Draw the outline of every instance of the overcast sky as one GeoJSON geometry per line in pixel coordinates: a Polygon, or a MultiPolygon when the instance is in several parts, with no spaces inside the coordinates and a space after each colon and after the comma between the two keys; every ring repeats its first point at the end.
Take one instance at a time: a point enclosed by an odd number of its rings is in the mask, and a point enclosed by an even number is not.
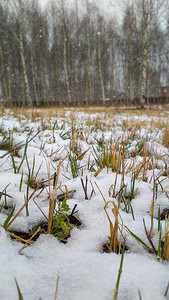
{"type": "MultiPolygon", "coordinates": [[[[120,4],[119,4],[121,0],[89,0],[89,2],[94,2],[98,5],[105,15],[109,16],[109,15],[111,16],[115,14],[117,16],[121,15],[120,14],[120,4]]],[[[43,7],[47,8],[47,5],[50,0],[39,0],[39,2],[43,7]]],[[[67,4],[68,2],[69,6],[72,2],[72,6],[74,1],[75,0],[67,0],[67,4]]],[[[82,1],[80,0],[78,0],[79,6],[82,1]]],[[[59,0],[53,0],[57,2],[59,0]]]]}

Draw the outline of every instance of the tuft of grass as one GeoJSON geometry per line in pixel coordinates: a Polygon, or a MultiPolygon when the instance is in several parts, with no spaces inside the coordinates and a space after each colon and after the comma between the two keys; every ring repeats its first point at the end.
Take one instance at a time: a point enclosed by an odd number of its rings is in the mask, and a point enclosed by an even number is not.
{"type": "Polygon", "coordinates": [[[49,211],[48,224],[47,233],[49,234],[53,232],[51,231],[55,229],[54,223],[61,222],[63,226],[64,221],[62,217],[62,220],[57,220],[56,215],[60,216],[61,215],[60,212],[64,210],[62,209],[67,209],[66,203],[65,202],[65,207],[60,206],[59,202],[56,196],[56,192],[59,188],[62,192],[62,193],[64,192],[62,188],[63,187],[65,187],[66,193],[65,191],[65,195],[68,199],[69,197],[69,195],[67,187],[68,186],[58,185],[58,181],[60,170],[61,165],[63,162],[68,156],[67,154],[60,162],[57,167],[57,171],[54,177],[53,187],[53,191],[51,191],[50,182],[50,167],[48,163],[47,167],[48,171],[49,191],[49,211]],[[56,204],[59,207],[54,219],[54,212],[56,204]]]}
{"type": "Polygon", "coordinates": [[[164,260],[169,261],[169,217],[166,216],[165,219],[165,232],[164,237],[161,236],[162,228],[160,222],[160,210],[159,208],[158,215],[158,237],[159,235],[158,244],[158,248],[156,249],[152,240],[153,235],[150,233],[149,234],[145,224],[145,220],[143,218],[143,223],[145,231],[146,236],[151,247],[150,247],[141,239],[135,234],[126,226],[124,226],[128,233],[136,239],[138,243],[142,244],[148,251],[149,252],[157,256],[157,261],[160,261],[161,257],[164,260]]]}
{"type": "Polygon", "coordinates": [[[121,149],[119,150],[117,150],[117,145],[110,141],[106,146],[104,140],[100,139],[100,140],[95,139],[97,142],[96,150],[93,146],[94,157],[97,168],[107,168],[107,170],[110,169],[114,172],[119,172],[120,165],[122,153],[121,149]]]}
{"type": "Polygon", "coordinates": [[[18,167],[18,169],[15,163],[15,161],[13,151],[11,152],[11,156],[13,169],[15,174],[17,173],[18,174],[19,173],[24,161],[26,157],[27,150],[28,144],[28,139],[27,139],[25,144],[24,153],[23,157],[18,167]]]}
{"type": "Polygon", "coordinates": [[[109,222],[110,229],[109,244],[108,249],[109,247],[109,252],[120,253],[121,253],[122,249],[122,235],[123,225],[123,221],[120,215],[119,210],[119,206],[116,205],[114,201],[109,201],[107,202],[100,189],[96,182],[95,183],[103,199],[105,204],[104,208],[107,218],[109,222]],[[114,218],[114,224],[112,221],[107,210],[108,206],[110,203],[114,206],[113,207],[111,210],[114,218]],[[119,216],[121,220],[121,225],[119,222],[119,218],[118,218],[119,216]],[[120,238],[117,236],[120,235],[120,238]]]}
{"type": "Polygon", "coordinates": [[[70,154],[69,157],[69,159],[71,171],[73,178],[77,178],[78,176],[78,167],[77,158],[70,154]]]}
{"type": "Polygon", "coordinates": [[[64,240],[68,238],[70,234],[70,230],[75,226],[71,224],[68,217],[66,213],[67,213],[71,210],[66,202],[67,200],[66,196],[65,199],[61,202],[62,203],[58,202],[58,206],[53,217],[51,229],[51,234],[59,238],[59,239],[64,241],[64,240]]]}
{"type": "Polygon", "coordinates": [[[3,139],[1,143],[0,144],[0,149],[3,150],[4,150],[8,153],[6,154],[10,153],[13,156],[18,156],[19,145],[15,145],[14,142],[13,136],[14,132],[17,132],[17,129],[13,128],[12,130],[8,129],[8,131],[3,131],[5,130],[1,129],[0,132],[3,136],[3,139]]]}

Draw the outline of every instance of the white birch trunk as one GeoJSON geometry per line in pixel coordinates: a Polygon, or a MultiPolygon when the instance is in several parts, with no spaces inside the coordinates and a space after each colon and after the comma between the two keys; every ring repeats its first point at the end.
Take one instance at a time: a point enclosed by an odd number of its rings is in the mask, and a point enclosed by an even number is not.
{"type": "Polygon", "coordinates": [[[8,97],[8,94],[6,81],[5,76],[6,78],[5,74],[4,63],[3,57],[2,48],[0,45],[0,55],[1,63],[2,79],[2,94],[3,94],[5,99],[9,98],[8,97]]]}
{"type": "Polygon", "coordinates": [[[101,51],[100,36],[100,32],[98,32],[98,57],[99,71],[100,81],[101,87],[102,97],[102,101],[105,101],[105,93],[104,84],[102,71],[101,56],[101,51]]]}
{"type": "Polygon", "coordinates": [[[32,52],[33,52],[31,48],[31,64],[32,73],[33,79],[32,77],[34,90],[35,98],[35,102],[37,106],[39,105],[38,96],[36,85],[35,76],[34,66],[33,53],[32,52]]]}
{"type": "Polygon", "coordinates": [[[28,81],[27,70],[26,65],[24,52],[23,37],[23,17],[22,4],[22,0],[18,0],[19,6],[19,31],[20,29],[19,36],[19,40],[20,50],[21,60],[23,71],[24,85],[25,83],[26,95],[27,104],[30,108],[32,105],[32,100],[30,94],[29,82],[28,81]]]}
{"type": "Polygon", "coordinates": [[[140,103],[143,108],[145,104],[146,90],[147,72],[148,52],[148,39],[147,35],[148,19],[148,11],[146,11],[145,4],[145,0],[142,0],[142,35],[141,39],[142,39],[143,50],[143,54],[141,70],[141,75],[140,92],[140,103]]]}
{"type": "Polygon", "coordinates": [[[69,106],[72,101],[71,93],[70,89],[70,85],[68,73],[67,60],[67,36],[66,31],[65,16],[64,5],[63,0],[61,2],[62,18],[63,34],[64,41],[63,46],[63,58],[64,66],[65,80],[67,89],[68,99],[68,105],[69,103],[69,106]]]}

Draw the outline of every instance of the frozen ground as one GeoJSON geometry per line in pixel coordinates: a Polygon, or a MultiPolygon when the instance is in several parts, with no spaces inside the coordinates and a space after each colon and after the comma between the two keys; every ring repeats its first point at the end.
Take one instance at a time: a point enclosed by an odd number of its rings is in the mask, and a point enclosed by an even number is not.
{"type": "MultiPolygon", "coordinates": [[[[162,121],[162,117],[142,115],[115,114],[111,116],[100,113],[75,112],[72,116],[72,111],[66,111],[64,116],[52,117],[47,119],[38,116],[34,119],[23,117],[19,118],[7,112],[0,117],[0,143],[2,147],[12,131],[12,141],[13,145],[25,144],[26,139],[34,137],[28,144],[26,156],[18,173],[14,173],[11,155],[6,153],[7,149],[0,150],[0,193],[6,188],[7,197],[1,194],[0,204],[7,202],[8,209],[2,208],[0,215],[0,273],[0,299],[19,299],[15,281],[15,277],[25,300],[40,299],[46,300],[54,299],[57,277],[59,276],[57,300],[108,300],[113,298],[121,258],[120,254],[103,252],[103,245],[108,242],[109,230],[109,223],[104,210],[104,201],[95,184],[96,182],[107,201],[114,201],[118,206],[118,199],[110,197],[108,192],[110,187],[115,181],[116,173],[105,167],[96,177],[94,175],[98,168],[95,159],[94,149],[100,155],[102,149],[100,145],[108,144],[111,140],[115,143],[128,139],[128,150],[125,161],[126,169],[134,161],[135,166],[142,162],[143,158],[139,153],[138,146],[143,139],[154,157],[154,171],[156,178],[169,164],[169,150],[162,145],[162,138],[163,128],[159,129],[153,124],[162,121]],[[39,181],[43,178],[46,183],[46,187],[40,195],[34,198],[45,214],[48,217],[49,203],[49,183],[52,190],[53,181],[48,182],[49,164],[50,166],[50,177],[54,174],[60,161],[69,153],[72,141],[78,141],[78,148],[81,153],[88,150],[82,158],[78,160],[78,176],[73,179],[68,156],[61,165],[58,184],[66,185],[69,191],[74,189],[74,194],[67,201],[71,211],[76,203],[78,211],[76,215],[83,224],[78,228],[74,227],[66,244],[61,243],[55,236],[43,233],[34,243],[20,251],[24,244],[11,239],[8,230],[3,229],[3,224],[15,204],[14,216],[21,207],[26,199],[26,193],[29,169],[34,168],[34,174],[39,170],[36,180],[39,181]],[[88,191],[89,199],[86,201],[81,182],[81,177],[85,183],[86,175],[88,179],[88,191]],[[73,139],[71,129],[73,121],[77,137],[73,139]],[[130,153],[137,149],[135,158],[131,158],[130,153]],[[22,175],[23,179],[22,188],[20,184],[22,175]],[[95,191],[90,198],[93,186],[95,191]]],[[[169,292],[164,296],[169,279],[169,263],[163,259],[157,260],[157,256],[148,252],[143,245],[138,242],[123,228],[123,237],[127,249],[125,253],[118,295],[118,299],[134,300],[139,298],[139,292],[143,300],[154,300],[169,299],[169,292]]],[[[124,226],[126,226],[149,246],[143,224],[143,217],[149,232],[151,224],[150,208],[153,195],[153,168],[148,168],[146,176],[147,182],[141,180],[142,173],[135,183],[135,189],[138,188],[137,193],[131,203],[134,215],[134,220],[131,213],[125,213],[122,203],[119,210],[124,226]]],[[[28,208],[30,216],[26,216],[25,207],[8,229],[27,232],[46,218],[42,214],[31,198],[28,208]]],[[[158,249],[158,223],[157,219],[159,205],[161,210],[169,208],[169,178],[164,174],[160,176],[154,211],[154,233],[152,238],[155,245],[158,249]]],[[[24,155],[24,145],[22,146],[15,157],[15,165],[18,169],[24,155]]],[[[131,184],[131,171],[123,177],[129,193],[131,184]]],[[[121,187],[122,174],[117,175],[116,195],[121,187]]],[[[108,203],[108,212],[113,223],[112,203],[108,203]]],[[[161,220],[162,228],[162,236],[164,236],[165,220],[161,220]]],[[[29,188],[29,195],[33,192],[33,188],[29,188]]]]}

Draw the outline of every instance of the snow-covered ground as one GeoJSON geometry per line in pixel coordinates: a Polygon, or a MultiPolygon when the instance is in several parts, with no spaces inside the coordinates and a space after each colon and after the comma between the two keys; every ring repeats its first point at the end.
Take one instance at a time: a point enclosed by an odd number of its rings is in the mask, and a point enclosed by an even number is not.
{"type": "MultiPolygon", "coordinates": [[[[104,209],[105,201],[113,201],[118,206],[118,199],[117,195],[121,188],[122,176],[120,168],[115,189],[116,197],[112,198],[109,192],[115,183],[116,173],[106,167],[95,177],[96,173],[99,168],[96,161],[103,155],[104,149],[113,144],[119,149],[123,142],[126,141],[125,164],[125,172],[124,181],[128,195],[131,191],[132,175],[131,166],[140,166],[143,161],[140,146],[144,139],[145,151],[149,152],[149,156],[153,156],[153,170],[151,160],[147,158],[146,181],[142,181],[143,175],[141,170],[135,183],[134,189],[136,193],[131,202],[133,213],[124,211],[124,204],[120,205],[119,225],[123,222],[123,236],[122,240],[126,246],[118,295],[118,299],[133,299],[154,300],[169,299],[169,291],[164,297],[169,279],[169,262],[161,258],[158,262],[157,255],[151,253],[128,232],[125,226],[151,248],[146,236],[143,223],[143,218],[149,233],[151,225],[151,206],[153,195],[153,172],[156,179],[161,174],[157,186],[154,209],[154,224],[152,240],[157,250],[159,237],[158,230],[158,210],[169,209],[169,177],[162,171],[169,167],[169,149],[162,145],[163,126],[168,122],[167,116],[128,113],[92,112],[65,110],[64,114],[45,116],[41,117],[40,110],[34,118],[22,116],[17,116],[7,110],[0,116],[0,188],[1,196],[0,205],[1,209],[0,218],[0,299],[18,299],[18,293],[15,281],[16,278],[24,300],[41,299],[46,300],[54,299],[57,278],[59,278],[57,300],[106,300],[113,299],[121,258],[121,254],[103,252],[103,245],[107,243],[110,235],[110,226],[104,209]],[[35,242],[21,250],[24,244],[15,240],[11,240],[9,230],[27,232],[46,219],[40,210],[48,217],[49,207],[49,193],[53,188],[53,179],[47,180],[57,171],[57,167],[63,159],[60,168],[58,183],[67,187],[69,191],[74,191],[67,203],[71,212],[75,204],[77,204],[77,217],[82,223],[79,228],[74,227],[71,232],[66,244],[60,242],[55,236],[43,233],[35,242]],[[28,217],[24,208],[6,231],[3,226],[14,205],[15,205],[14,217],[34,189],[30,187],[27,195],[28,174],[32,172],[34,177],[38,183],[43,179],[46,186],[40,195],[38,189],[28,204],[28,217]],[[74,158],[84,153],[76,162],[77,174],[74,179],[70,166],[69,155],[74,158]],[[10,138],[11,144],[17,148],[17,155],[14,155],[14,163],[11,155],[7,153],[7,142],[10,138]],[[81,180],[86,183],[86,175],[88,180],[88,199],[86,199],[81,180]],[[24,146],[28,138],[27,151],[24,146]],[[39,206],[41,210],[35,204],[33,198],[39,206]],[[97,185],[104,196],[98,190],[97,185]]],[[[113,203],[109,202],[107,210],[113,224],[114,220],[112,211],[113,203]]],[[[163,239],[165,226],[165,220],[161,220],[163,239]]]]}

